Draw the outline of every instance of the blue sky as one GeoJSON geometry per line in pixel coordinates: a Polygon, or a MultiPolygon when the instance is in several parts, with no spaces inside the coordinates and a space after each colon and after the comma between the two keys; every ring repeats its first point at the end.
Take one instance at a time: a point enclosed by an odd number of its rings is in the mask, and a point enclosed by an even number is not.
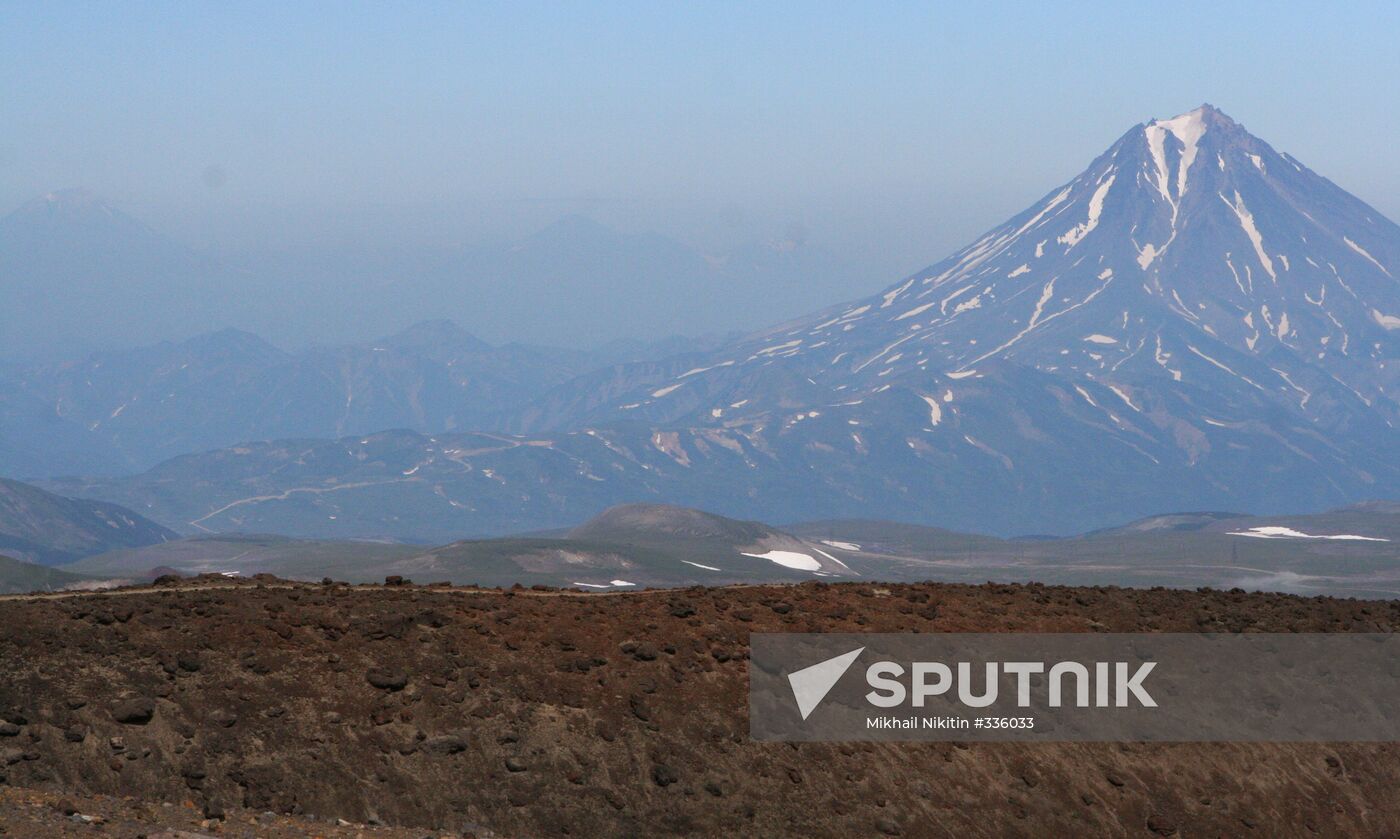
{"type": "Polygon", "coordinates": [[[795,230],[870,269],[870,288],[939,258],[1069,178],[1134,123],[1213,102],[1254,132],[1397,218],[1400,208],[1398,3],[1237,3],[679,4],[665,3],[339,4],[295,3],[4,3],[0,12],[0,213],[52,188],[83,184],[179,238],[218,236],[247,248],[380,236],[397,243],[474,241],[522,235],[566,213],[580,212],[626,230],[655,229],[701,247],[715,249],[795,230]],[[211,192],[201,176],[213,164],[226,173],[225,185],[211,192]]]}

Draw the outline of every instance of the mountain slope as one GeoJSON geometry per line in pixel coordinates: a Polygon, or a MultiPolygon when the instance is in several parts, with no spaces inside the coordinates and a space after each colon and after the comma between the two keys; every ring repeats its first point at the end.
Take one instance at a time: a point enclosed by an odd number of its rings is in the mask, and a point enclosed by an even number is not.
{"type": "Polygon", "coordinates": [[[8,556],[0,555],[0,594],[8,594],[60,590],[74,585],[88,578],[67,571],[13,559],[8,556]]]}
{"type": "Polygon", "coordinates": [[[175,538],[176,534],[125,508],[109,503],[61,497],[27,484],[0,478],[0,552],[19,559],[47,565],[60,564],[116,548],[144,546],[175,538]]]}
{"type": "Polygon", "coordinates": [[[477,432],[429,435],[400,430],[332,440],[292,439],[248,444],[172,459],[136,476],[53,479],[43,485],[60,493],[121,503],[186,534],[228,531],[281,534],[314,539],[385,538],[432,543],[568,527],[611,506],[642,500],[708,508],[724,516],[743,517],[760,499],[776,519],[794,520],[809,515],[838,515],[850,505],[860,487],[813,481],[812,466],[801,459],[801,451],[764,451],[736,432],[705,430],[683,435],[632,428],[577,431],[545,436],[520,436],[477,432]]]}
{"type": "Polygon", "coordinates": [[[1400,229],[1368,206],[1250,134],[1216,109],[1205,106],[1175,119],[1135,126],[1071,182],[953,256],[870,297],[792,322],[732,345],[685,370],[639,365],[614,376],[609,400],[600,402],[593,381],[558,389],[516,423],[519,430],[632,421],[687,431],[724,428],[824,451],[848,469],[896,467],[906,475],[884,475],[929,500],[913,517],[975,529],[1063,532],[1167,508],[1214,506],[1258,510],[1328,505],[1400,493],[1400,280],[1400,229]],[[1072,481],[1076,503],[1059,505],[1053,496],[1072,481]]]}
{"type": "Polygon", "coordinates": [[[493,348],[448,321],[429,321],[368,344],[315,348],[292,355],[251,334],[232,329],[131,350],[99,353],[77,362],[19,367],[0,372],[0,474],[33,477],[80,473],[111,474],[144,470],[168,458],[246,441],[292,437],[328,437],[402,427],[427,432],[494,425],[495,418],[591,367],[588,355],[513,345],[493,348]]]}
{"type": "MultiPolygon", "coordinates": [[[[1396,419],[1398,402],[1385,389],[1400,342],[1400,284],[1388,266],[1400,263],[1400,229],[1371,208],[1250,134],[1217,110],[1205,106],[1175,119],[1136,126],[1068,184],[948,259],[863,300],[779,327],[717,354],[724,366],[675,380],[681,390],[757,367],[779,366],[822,375],[821,387],[856,391],[884,385],[906,373],[937,373],[954,380],[978,375],[980,365],[1002,362],[1095,380],[1125,377],[1256,391],[1261,399],[1281,401],[1307,418],[1323,419],[1354,404],[1367,405],[1387,421],[1396,419]],[[1289,382],[1290,367],[1317,381],[1289,382]]],[[[648,397],[633,415],[671,421],[685,415],[685,401],[648,397]]]]}

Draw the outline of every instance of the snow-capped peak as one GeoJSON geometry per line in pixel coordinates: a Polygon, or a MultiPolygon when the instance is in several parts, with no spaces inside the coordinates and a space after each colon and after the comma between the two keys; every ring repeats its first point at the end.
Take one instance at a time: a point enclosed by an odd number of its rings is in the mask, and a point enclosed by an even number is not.
{"type": "MultiPolygon", "coordinates": [[[[698,474],[704,458],[725,459],[746,475],[773,459],[797,459],[806,477],[839,484],[852,504],[888,489],[933,505],[963,505],[970,521],[1019,501],[1018,529],[1054,499],[1066,500],[1065,517],[1169,495],[1190,504],[1296,504],[1301,491],[1340,502],[1400,493],[1400,377],[1400,227],[1211,108],[1204,106],[1173,118],[1135,125],[1077,176],[948,258],[868,296],[725,346],[707,360],[686,359],[609,396],[608,419],[667,428],[651,437],[652,449],[698,474]]],[[[597,405],[591,392],[575,397],[580,404],[597,405]]]]}
{"type": "Polygon", "coordinates": [[[1169,133],[1182,145],[1176,169],[1176,195],[1178,199],[1186,193],[1189,172],[1196,159],[1199,142],[1207,130],[1207,114],[1211,106],[1204,105],[1199,108],[1165,121],[1154,120],[1143,128],[1158,172],[1160,192],[1170,198],[1168,186],[1169,180],[1166,153],[1166,137],[1169,133]]]}
{"type": "MultiPolygon", "coordinates": [[[[1400,230],[1374,210],[1249,133],[1217,108],[1205,105],[1169,119],[1154,120],[1131,129],[1077,177],[948,258],[868,298],[765,334],[749,346],[726,349],[723,367],[651,388],[636,411],[667,395],[702,391],[704,379],[806,359],[809,383],[842,382],[847,402],[894,387],[903,379],[935,372],[972,375],[992,363],[1009,362],[1045,373],[1092,378],[1158,376],[1174,386],[1198,386],[1224,377],[1253,393],[1266,393],[1310,414],[1324,409],[1320,388],[1339,389],[1341,396],[1400,421],[1400,405],[1387,387],[1400,346],[1400,230]]],[[[1114,417],[1143,409],[1142,400],[1122,391],[1114,417]]]]}

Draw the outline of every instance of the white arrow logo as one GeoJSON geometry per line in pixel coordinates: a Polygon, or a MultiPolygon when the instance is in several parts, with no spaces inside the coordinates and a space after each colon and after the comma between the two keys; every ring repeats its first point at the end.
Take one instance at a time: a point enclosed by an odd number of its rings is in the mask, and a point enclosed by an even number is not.
{"type": "Polygon", "coordinates": [[[789,674],[788,678],[802,718],[804,722],[865,648],[863,647],[789,674]]]}

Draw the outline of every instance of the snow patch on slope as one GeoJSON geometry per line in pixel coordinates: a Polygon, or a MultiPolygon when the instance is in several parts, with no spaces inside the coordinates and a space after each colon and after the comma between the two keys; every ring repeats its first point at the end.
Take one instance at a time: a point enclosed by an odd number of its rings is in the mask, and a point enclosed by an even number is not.
{"type": "Polygon", "coordinates": [[[1235,200],[1232,204],[1223,194],[1219,196],[1235,213],[1243,230],[1253,246],[1260,263],[1273,280],[1277,283],[1277,276],[1271,259],[1266,252],[1263,246],[1262,236],[1255,223],[1254,218],[1245,205],[1240,193],[1236,189],[1235,194],[1235,200]]]}
{"type": "Polygon", "coordinates": [[[1102,214],[1105,198],[1116,178],[1116,171],[1099,185],[1090,200],[1087,221],[1077,225],[1058,238],[1058,242],[1072,248],[1097,227],[1102,214]]]}
{"type": "Polygon", "coordinates": [[[807,554],[791,551],[773,550],[762,554],[741,552],[743,556],[761,559],[765,559],[780,565],[798,570],[817,571],[822,567],[817,560],[807,554]]]}
{"type": "Polygon", "coordinates": [[[1367,251],[1348,237],[1343,237],[1345,244],[1351,249],[1369,261],[1388,276],[1391,276],[1390,272],[1367,251]]]}
{"type": "Polygon", "coordinates": [[[942,410],[940,405],[935,397],[924,395],[920,396],[928,405],[930,409],[931,419],[931,425],[937,427],[941,421],[942,410]]]}
{"type": "Polygon", "coordinates": [[[1228,535],[1273,539],[1288,538],[1388,542],[1388,539],[1349,534],[1327,535],[1308,534],[1285,526],[1261,526],[1250,528],[1245,531],[1232,531],[1228,535]]]}

